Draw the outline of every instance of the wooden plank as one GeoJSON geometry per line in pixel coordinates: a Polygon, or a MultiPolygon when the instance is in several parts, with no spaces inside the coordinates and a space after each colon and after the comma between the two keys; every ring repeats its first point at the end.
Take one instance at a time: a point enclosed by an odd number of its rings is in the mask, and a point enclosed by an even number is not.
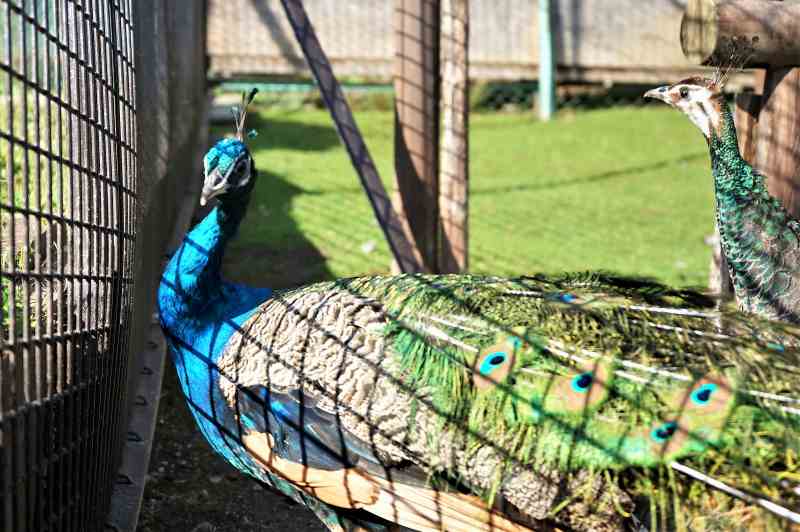
{"type": "Polygon", "coordinates": [[[681,25],[680,38],[683,51],[688,59],[699,64],[708,64],[727,59],[731,40],[746,39],[753,43],[754,49],[748,65],[793,66],[800,65],[800,2],[777,2],[773,0],[689,0],[681,25]]]}
{"type": "Polygon", "coordinates": [[[796,218],[800,218],[800,183],[798,179],[800,175],[800,68],[779,68],[767,70],[762,105],[758,120],[759,135],[756,144],[756,166],[767,178],[768,188],[773,195],[780,199],[786,209],[796,218]]]}
{"type": "Polygon", "coordinates": [[[439,93],[439,23],[440,7],[439,0],[396,0],[395,33],[396,44],[394,85],[395,89],[395,169],[399,203],[397,209],[406,219],[421,257],[426,271],[437,271],[438,201],[439,93]]]}
{"type": "Polygon", "coordinates": [[[439,249],[439,271],[446,273],[465,272],[468,267],[468,205],[469,151],[468,147],[469,93],[468,80],[469,0],[442,0],[441,29],[441,88],[442,96],[441,107],[443,131],[441,141],[438,203],[441,227],[439,249]]]}

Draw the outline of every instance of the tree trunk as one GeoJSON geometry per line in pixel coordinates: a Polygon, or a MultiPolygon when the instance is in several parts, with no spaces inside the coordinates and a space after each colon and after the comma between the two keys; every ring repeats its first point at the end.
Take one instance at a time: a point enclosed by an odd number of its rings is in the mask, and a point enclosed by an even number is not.
{"type": "Polygon", "coordinates": [[[795,219],[800,218],[800,193],[797,180],[800,175],[800,68],[776,68],[767,71],[758,123],[761,132],[756,143],[756,168],[766,176],[770,193],[779,199],[795,219]]]}

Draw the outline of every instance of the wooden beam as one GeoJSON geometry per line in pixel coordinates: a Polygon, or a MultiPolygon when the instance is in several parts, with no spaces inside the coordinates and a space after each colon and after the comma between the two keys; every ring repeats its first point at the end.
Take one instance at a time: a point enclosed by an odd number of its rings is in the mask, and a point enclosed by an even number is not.
{"type": "Polygon", "coordinates": [[[468,80],[469,0],[442,0],[441,23],[441,92],[442,134],[440,156],[439,191],[438,201],[441,227],[439,249],[439,271],[446,273],[465,272],[468,267],[468,197],[469,165],[468,140],[469,94],[468,80]]]}
{"type": "Polygon", "coordinates": [[[769,0],[689,0],[681,23],[680,38],[683,51],[689,60],[701,64],[708,64],[727,59],[729,45],[733,39],[748,39],[753,43],[754,51],[747,65],[800,66],[800,3],[769,0]]]}
{"type": "Polygon", "coordinates": [[[779,199],[785,207],[796,219],[800,219],[800,184],[797,179],[800,175],[800,69],[777,68],[767,70],[761,109],[758,120],[758,138],[756,144],[755,167],[766,177],[770,193],[779,199]]]}
{"type": "Polygon", "coordinates": [[[395,0],[395,42],[396,46],[394,83],[395,91],[395,167],[400,206],[398,210],[404,214],[424,263],[425,271],[438,271],[437,257],[439,221],[438,208],[439,84],[439,25],[440,7],[439,0],[395,0]]]}

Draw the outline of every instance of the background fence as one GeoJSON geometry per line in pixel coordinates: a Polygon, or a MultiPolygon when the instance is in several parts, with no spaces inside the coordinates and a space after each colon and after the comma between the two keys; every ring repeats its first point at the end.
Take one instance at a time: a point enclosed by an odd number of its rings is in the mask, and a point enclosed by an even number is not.
{"type": "MultiPolygon", "coordinates": [[[[559,0],[553,0],[553,32],[561,81],[605,81],[646,83],[668,79],[679,79],[680,73],[692,70],[676,39],[687,0],[559,0]]],[[[224,79],[274,74],[307,76],[305,62],[282,12],[279,0],[209,0],[208,49],[211,77],[224,79]]],[[[393,27],[394,1],[366,2],[359,0],[307,0],[304,4],[338,76],[386,81],[392,78],[395,49],[393,27]]],[[[470,77],[475,80],[510,80],[535,78],[539,54],[537,2],[533,0],[471,0],[470,77]]]]}

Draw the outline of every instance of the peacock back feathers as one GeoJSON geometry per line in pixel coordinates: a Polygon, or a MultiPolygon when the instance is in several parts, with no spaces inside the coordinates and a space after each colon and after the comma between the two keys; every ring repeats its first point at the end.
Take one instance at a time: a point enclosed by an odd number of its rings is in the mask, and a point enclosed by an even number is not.
{"type": "MultiPolygon", "coordinates": [[[[714,301],[692,291],[672,290],[656,283],[589,274],[550,278],[542,276],[514,279],[473,276],[405,276],[347,279],[279,293],[265,303],[232,339],[220,360],[223,395],[235,409],[244,387],[265,386],[274,394],[290,394],[289,403],[334,419],[338,436],[325,445],[342,467],[357,466],[386,479],[411,464],[425,472],[429,482],[452,490],[461,485],[491,501],[505,500],[531,519],[549,519],[564,494],[557,486],[572,485],[578,499],[596,499],[603,503],[594,518],[611,523],[633,505],[627,495],[655,497],[657,490],[651,478],[677,460],[705,471],[714,469],[714,477],[797,505],[798,495],[778,479],[797,478],[800,425],[798,402],[798,331],[795,327],[714,310],[714,301]]],[[[560,510],[565,522],[585,529],[589,513],[576,504],[560,510]]],[[[676,496],[681,489],[674,483],[668,491],[676,496]]],[[[318,441],[326,440],[322,429],[314,434],[318,441]]]]}

